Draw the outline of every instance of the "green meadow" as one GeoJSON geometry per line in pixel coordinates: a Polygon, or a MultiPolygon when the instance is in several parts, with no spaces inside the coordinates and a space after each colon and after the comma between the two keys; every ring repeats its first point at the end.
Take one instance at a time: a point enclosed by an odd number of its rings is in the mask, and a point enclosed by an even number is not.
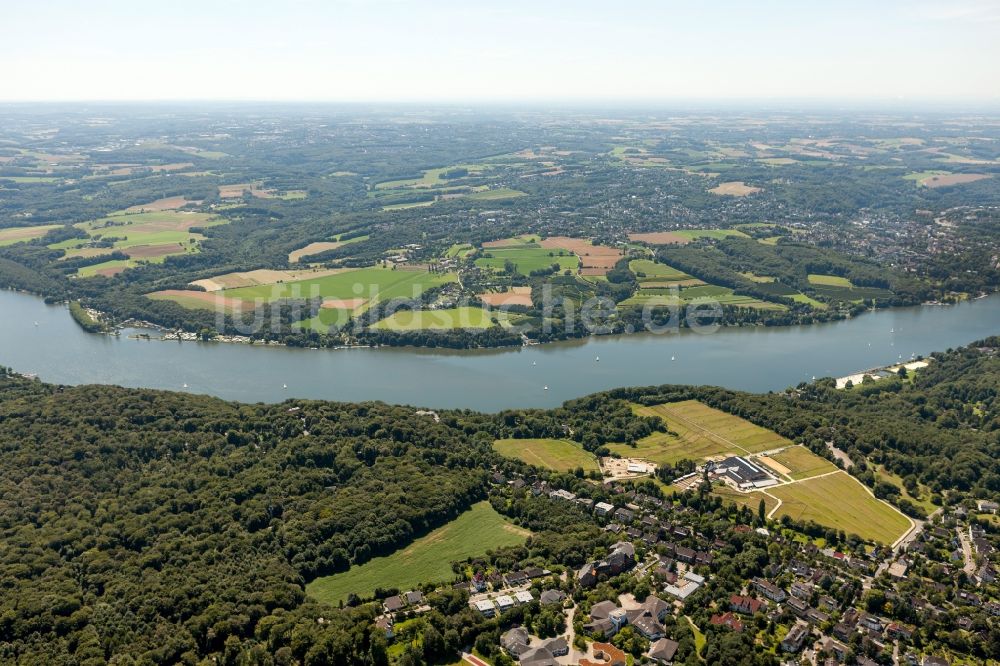
{"type": "Polygon", "coordinates": [[[378,557],[341,573],[316,579],[306,586],[306,593],[314,599],[336,606],[353,592],[363,598],[372,596],[376,588],[409,590],[426,583],[443,583],[455,578],[450,563],[481,555],[496,548],[523,544],[530,532],[513,524],[496,512],[488,502],[484,501],[476,504],[452,521],[387,556],[378,557]]]}

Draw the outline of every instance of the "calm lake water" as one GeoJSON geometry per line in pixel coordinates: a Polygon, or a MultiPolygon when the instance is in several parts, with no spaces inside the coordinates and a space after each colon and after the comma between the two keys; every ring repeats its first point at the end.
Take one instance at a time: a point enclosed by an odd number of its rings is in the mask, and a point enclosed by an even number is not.
{"type": "Polygon", "coordinates": [[[491,411],[513,407],[550,407],[566,400],[613,387],[669,383],[711,384],[752,391],[780,390],[815,377],[838,376],[959,345],[1000,333],[1000,295],[952,306],[926,306],[869,313],[848,321],[802,327],[725,329],[712,334],[682,333],[598,338],[512,350],[456,351],[397,349],[314,350],[213,343],[141,340],[84,333],[72,320],[65,306],[48,306],[35,296],[0,290],[0,364],[51,382],[67,384],[96,383],[186,391],[248,402],[276,402],[292,397],[351,401],[372,400],[437,407],[455,407],[491,411]]]}

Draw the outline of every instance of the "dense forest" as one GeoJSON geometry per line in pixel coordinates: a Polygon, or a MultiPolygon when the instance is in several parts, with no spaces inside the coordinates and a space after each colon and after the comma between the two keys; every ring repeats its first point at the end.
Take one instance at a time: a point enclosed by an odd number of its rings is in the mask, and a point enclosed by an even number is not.
{"type": "MultiPolygon", "coordinates": [[[[667,386],[617,390],[572,401],[555,410],[516,410],[490,415],[458,410],[418,415],[412,408],[375,403],[343,404],[296,400],[274,405],[242,405],[201,396],[100,386],[60,387],[5,374],[0,384],[0,663],[139,664],[197,663],[210,656],[224,663],[385,664],[384,641],[373,632],[369,607],[337,609],[316,604],[304,595],[304,582],[399,548],[489,495],[492,473],[528,468],[494,454],[490,444],[498,437],[572,437],[594,452],[610,442],[633,442],[665,426],[657,419],[633,417],[626,400],[649,403],[693,397],[773,429],[824,454],[827,441],[848,452],[856,463],[851,472],[870,482],[869,464],[880,463],[941,504],[1000,493],[1000,339],[996,338],[935,355],[929,367],[915,374],[838,391],[826,379],[775,394],[755,395],[708,387],[667,386]]],[[[576,512],[493,498],[496,508],[537,532],[522,552],[496,556],[578,564],[606,546],[606,539],[576,512]]],[[[441,613],[432,617],[452,650],[498,628],[470,615],[458,592],[437,599],[441,613]]],[[[562,483],[601,498],[604,491],[570,475],[562,483]]]]}

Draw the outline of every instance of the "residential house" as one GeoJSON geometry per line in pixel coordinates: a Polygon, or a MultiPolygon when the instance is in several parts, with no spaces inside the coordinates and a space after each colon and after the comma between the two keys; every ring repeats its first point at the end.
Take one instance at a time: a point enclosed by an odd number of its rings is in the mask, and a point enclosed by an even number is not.
{"type": "Polygon", "coordinates": [[[394,613],[402,610],[405,606],[405,602],[402,597],[398,595],[394,595],[386,598],[383,602],[383,608],[386,613],[394,613]]]}
{"type": "Polygon", "coordinates": [[[562,604],[566,597],[565,593],[560,590],[554,589],[543,591],[540,596],[540,604],[544,606],[547,605],[553,605],[562,604]]]}
{"type": "Polygon", "coordinates": [[[673,659],[679,646],[678,642],[665,638],[661,638],[651,645],[647,656],[653,661],[662,664],[669,664],[673,659]]]}
{"type": "Polygon", "coordinates": [[[788,632],[785,637],[781,642],[781,648],[784,652],[795,653],[800,652],[810,632],[809,625],[804,622],[798,621],[788,632]]]}
{"type": "Polygon", "coordinates": [[[724,626],[736,632],[742,632],[743,628],[743,624],[737,616],[732,611],[728,611],[722,614],[715,614],[710,617],[710,624],[717,626],[724,626]]]}
{"type": "Polygon", "coordinates": [[[391,640],[394,636],[394,622],[391,615],[386,614],[378,618],[375,623],[377,628],[383,631],[386,639],[391,640]]]}
{"type": "Polygon", "coordinates": [[[543,646],[538,648],[528,650],[521,655],[519,661],[522,666],[559,666],[559,662],[554,657],[553,653],[543,646]]]}
{"type": "Polygon", "coordinates": [[[594,656],[593,660],[587,659],[583,659],[579,662],[581,666],[626,666],[627,661],[627,657],[625,653],[611,644],[605,643],[595,642],[592,647],[594,656]]]}
{"type": "Polygon", "coordinates": [[[614,509],[614,505],[604,502],[597,502],[595,506],[594,512],[596,516],[603,517],[609,515],[614,509]]]}
{"type": "Polygon", "coordinates": [[[406,603],[409,605],[418,605],[423,603],[423,594],[419,591],[410,591],[405,593],[406,603]]]}
{"type": "Polygon", "coordinates": [[[781,603],[785,601],[787,597],[785,592],[770,582],[760,578],[753,579],[753,584],[756,589],[768,599],[777,603],[781,603]]]}
{"type": "Polygon", "coordinates": [[[554,657],[564,656],[569,653],[569,645],[565,638],[561,637],[556,637],[545,642],[542,647],[548,650],[554,657]]]}
{"type": "Polygon", "coordinates": [[[745,615],[753,615],[761,610],[764,604],[762,601],[748,596],[737,595],[733,594],[730,599],[730,609],[735,612],[745,615]]]}
{"type": "Polygon", "coordinates": [[[526,629],[522,627],[514,627],[501,635],[500,643],[502,648],[512,657],[516,660],[519,660],[522,654],[526,653],[530,648],[530,637],[526,629]]]}

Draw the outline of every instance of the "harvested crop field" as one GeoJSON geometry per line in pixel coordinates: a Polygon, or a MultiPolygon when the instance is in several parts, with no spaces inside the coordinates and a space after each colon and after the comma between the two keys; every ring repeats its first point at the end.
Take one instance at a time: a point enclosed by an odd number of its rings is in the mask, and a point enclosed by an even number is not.
{"type": "Polygon", "coordinates": [[[334,298],[328,298],[323,300],[321,307],[325,309],[341,309],[352,310],[365,304],[367,301],[363,298],[340,299],[334,298]]]}
{"type": "Polygon", "coordinates": [[[549,249],[565,249],[575,254],[580,258],[582,275],[604,275],[622,258],[623,254],[621,250],[613,247],[592,244],[589,240],[569,237],[549,237],[540,242],[541,247],[549,249]]]}
{"type": "MultiPolygon", "coordinates": [[[[911,521],[894,508],[878,500],[858,481],[842,470],[830,474],[768,489],[767,493],[783,501],[776,513],[777,517],[786,515],[797,520],[812,520],[819,524],[887,544],[892,544],[910,529],[911,521]]],[[[756,500],[756,493],[752,493],[756,500]]]]}
{"type": "Polygon", "coordinates": [[[242,197],[245,191],[253,191],[254,186],[250,183],[241,183],[241,184],[219,185],[219,194],[220,198],[237,198],[242,197]]]}
{"type": "Polygon", "coordinates": [[[479,298],[488,305],[498,307],[509,305],[521,305],[530,307],[532,305],[531,294],[531,287],[512,287],[509,291],[500,293],[487,293],[479,294],[479,298]]]}
{"type": "Polygon", "coordinates": [[[630,233],[628,236],[629,240],[636,242],[642,242],[654,245],[685,244],[689,243],[690,239],[672,232],[650,232],[648,233],[630,233]]]}
{"type": "Polygon", "coordinates": [[[832,462],[818,455],[801,445],[797,445],[783,450],[773,455],[771,459],[776,465],[781,467],[780,471],[795,480],[805,479],[834,471],[838,469],[832,462]]]}
{"type": "Polygon", "coordinates": [[[932,188],[946,187],[974,182],[992,177],[991,174],[952,174],[948,175],[934,175],[918,181],[921,185],[932,188]]]}
{"type": "Polygon", "coordinates": [[[10,245],[16,243],[42,237],[51,230],[57,228],[62,225],[42,225],[44,226],[24,227],[20,227],[0,229],[0,246],[10,245]]]}
{"type": "Polygon", "coordinates": [[[714,194],[725,196],[746,196],[760,191],[760,188],[749,186],[741,181],[724,182],[714,188],[708,190],[714,194]]]}
{"type": "Polygon", "coordinates": [[[656,433],[640,440],[635,447],[615,444],[608,447],[622,455],[643,457],[662,464],[672,464],[682,459],[700,460],[719,455],[745,455],[789,446],[793,443],[777,434],[734,415],[713,408],[693,400],[649,406],[633,405],[633,411],[639,416],[658,416],[665,421],[671,433],[656,433]]]}
{"type": "Polygon", "coordinates": [[[207,291],[218,291],[224,289],[229,289],[298,281],[313,278],[319,278],[343,272],[351,269],[329,269],[288,271],[268,269],[260,269],[252,271],[231,273],[192,282],[191,284],[203,287],[207,291]]]}
{"type": "Polygon", "coordinates": [[[174,254],[182,253],[186,250],[183,245],[178,243],[168,243],[170,244],[148,245],[141,245],[130,247],[124,250],[128,257],[132,259],[146,259],[166,256],[174,254]]]}
{"type": "Polygon", "coordinates": [[[216,293],[185,290],[164,290],[146,294],[147,298],[154,300],[167,300],[175,302],[184,307],[191,309],[200,309],[223,310],[227,312],[249,308],[252,304],[240,299],[228,298],[216,293]]]}
{"type": "Polygon", "coordinates": [[[346,243],[335,241],[322,241],[320,242],[314,242],[304,247],[289,253],[288,260],[291,263],[297,263],[303,257],[317,254],[339,248],[346,243]]]}

